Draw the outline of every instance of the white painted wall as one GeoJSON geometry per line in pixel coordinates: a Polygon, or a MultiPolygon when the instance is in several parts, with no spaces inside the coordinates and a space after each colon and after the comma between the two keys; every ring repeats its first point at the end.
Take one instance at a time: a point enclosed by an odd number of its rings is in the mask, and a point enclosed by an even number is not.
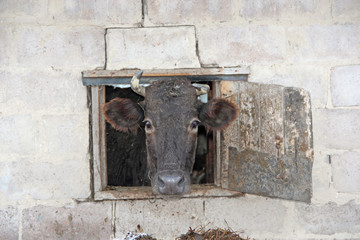
{"type": "Polygon", "coordinates": [[[0,4],[0,239],[108,239],[124,236],[127,231],[134,231],[138,224],[148,233],[162,239],[172,239],[192,227],[203,225],[225,227],[227,222],[232,229],[244,231],[243,235],[258,239],[360,239],[360,2],[356,0],[309,0],[295,1],[269,0],[263,1],[243,0],[173,1],[169,0],[97,1],[2,0],[0,4]],[[299,87],[310,91],[312,99],[314,146],[315,155],[313,169],[313,196],[311,204],[258,197],[186,199],[175,201],[119,201],[91,202],[90,195],[89,135],[88,122],[87,93],[81,82],[81,70],[103,69],[106,63],[110,68],[139,67],[168,68],[210,66],[249,66],[251,70],[249,81],[299,87]],[[119,37],[119,44],[105,46],[105,40],[112,37],[110,28],[127,28],[119,37]],[[144,57],[127,59],[120,55],[124,52],[130,56],[142,53],[144,57]],[[88,199],[84,204],[73,199],[88,199]]]}

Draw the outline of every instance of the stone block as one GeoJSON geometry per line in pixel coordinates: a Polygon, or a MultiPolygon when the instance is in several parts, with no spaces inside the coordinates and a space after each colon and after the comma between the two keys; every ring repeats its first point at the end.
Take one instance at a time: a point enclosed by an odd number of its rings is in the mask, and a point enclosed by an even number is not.
{"type": "Polygon", "coordinates": [[[331,161],[333,177],[333,181],[335,189],[339,192],[360,192],[360,153],[354,152],[346,152],[342,154],[331,155],[331,161]]]}
{"type": "Polygon", "coordinates": [[[88,152],[89,125],[88,120],[88,116],[85,112],[85,114],[81,114],[53,115],[46,115],[42,117],[42,130],[44,134],[42,141],[43,150],[49,154],[74,154],[78,153],[85,154],[88,152]]]}
{"type": "Polygon", "coordinates": [[[19,237],[19,226],[20,220],[18,211],[15,207],[9,206],[4,209],[0,209],[0,236],[2,240],[9,240],[18,239],[19,237]]]}
{"type": "Polygon", "coordinates": [[[0,114],[0,152],[3,153],[29,154],[33,154],[39,150],[39,125],[38,121],[34,120],[30,114],[20,115],[12,115],[8,116],[0,114]]]}
{"type": "Polygon", "coordinates": [[[200,58],[203,64],[215,64],[221,66],[226,66],[247,65],[255,63],[259,63],[270,62],[275,63],[284,59],[286,47],[285,32],[282,26],[261,26],[239,25],[235,27],[231,26],[224,26],[217,28],[197,28],[197,32],[200,58]]]}
{"type": "Polygon", "coordinates": [[[241,16],[248,20],[262,20],[266,19],[281,20],[292,20],[297,19],[301,20],[312,19],[321,17],[325,17],[327,12],[325,11],[327,4],[329,9],[331,7],[327,1],[318,1],[306,0],[300,1],[292,0],[288,1],[278,0],[270,0],[260,1],[246,0],[242,3],[243,7],[240,12],[241,16]]]}
{"type": "Polygon", "coordinates": [[[333,105],[337,107],[350,106],[360,106],[360,65],[353,65],[351,66],[335,67],[332,72],[331,79],[331,85],[332,101],[333,105]]]}
{"type": "Polygon", "coordinates": [[[54,22],[89,22],[98,26],[100,25],[113,26],[134,25],[140,23],[142,19],[142,0],[137,0],[129,1],[125,0],[109,1],[105,0],[91,1],[87,1],[68,0],[64,1],[49,1],[49,14],[54,17],[54,22]]]}
{"type": "Polygon", "coordinates": [[[288,53],[291,61],[297,64],[304,62],[304,63],[324,61],[351,59],[357,59],[360,54],[360,48],[358,47],[360,43],[360,26],[355,24],[340,24],[336,25],[313,25],[305,27],[289,27],[287,30],[287,37],[288,53]]]}
{"type": "Polygon", "coordinates": [[[82,203],[75,206],[55,207],[39,205],[28,209],[23,210],[22,217],[22,240],[45,239],[75,239],[79,240],[96,239],[101,240],[106,239],[110,239],[112,232],[111,225],[112,221],[111,212],[111,203],[107,202],[100,203],[92,202],[82,203]]]}
{"type": "Polygon", "coordinates": [[[16,73],[8,72],[2,72],[2,80],[0,84],[0,88],[3,93],[0,102],[0,107],[3,113],[10,114],[14,114],[20,111],[24,113],[45,112],[48,114],[53,113],[87,113],[87,89],[81,84],[81,75],[80,71],[75,73],[63,71],[59,72],[47,71],[49,72],[35,71],[34,71],[16,73]]]}
{"type": "Polygon", "coordinates": [[[360,120],[360,109],[314,109],[313,114],[314,137],[314,141],[318,148],[324,147],[334,149],[356,149],[360,148],[360,120]]]}
{"type": "Polygon", "coordinates": [[[0,194],[4,195],[7,200],[20,200],[27,196],[37,200],[54,199],[79,198],[87,198],[90,194],[90,173],[88,159],[84,157],[76,157],[64,159],[56,157],[52,157],[52,162],[35,162],[34,159],[20,158],[17,161],[5,163],[0,163],[0,194]]]}
{"type": "Polygon", "coordinates": [[[31,68],[52,69],[65,68],[85,70],[86,69],[93,69],[97,67],[103,67],[105,63],[105,59],[104,55],[105,51],[104,36],[104,29],[95,27],[67,27],[44,26],[40,27],[30,27],[24,28],[22,27],[16,28],[14,35],[16,36],[16,54],[18,63],[23,67],[31,68]]]}
{"type": "Polygon", "coordinates": [[[225,1],[217,0],[202,0],[198,1],[194,0],[186,1],[175,1],[167,0],[163,1],[151,0],[147,2],[148,12],[148,17],[151,24],[161,25],[162,24],[189,24],[194,25],[203,22],[227,22],[233,19],[237,15],[236,8],[236,1],[232,0],[225,1]]]}
{"type": "Polygon", "coordinates": [[[333,2],[332,0],[332,5],[331,9],[332,11],[332,15],[335,19],[344,18],[348,19],[351,21],[355,21],[360,19],[360,10],[359,12],[360,6],[360,2],[356,0],[334,0],[333,2]]]}
{"type": "Polygon", "coordinates": [[[352,233],[356,234],[360,233],[360,205],[355,203],[353,200],[343,205],[339,205],[333,202],[330,202],[324,205],[320,205],[314,204],[310,205],[304,204],[295,204],[295,212],[297,220],[299,227],[309,233],[317,234],[328,235],[343,233],[352,233]]]}
{"type": "Polygon", "coordinates": [[[109,29],[106,36],[107,42],[107,69],[138,68],[144,69],[161,68],[195,68],[200,67],[199,61],[196,55],[196,46],[195,31],[194,27],[188,26],[183,26],[179,27],[164,27],[128,29],[109,29]]]}

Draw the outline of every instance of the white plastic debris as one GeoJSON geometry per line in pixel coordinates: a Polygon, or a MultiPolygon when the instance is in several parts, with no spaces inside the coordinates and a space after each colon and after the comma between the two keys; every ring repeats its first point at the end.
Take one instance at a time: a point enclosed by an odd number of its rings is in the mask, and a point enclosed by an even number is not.
{"type": "Polygon", "coordinates": [[[114,238],[113,240],[134,240],[138,239],[143,236],[148,236],[148,234],[144,233],[136,233],[128,232],[126,236],[123,238],[122,239],[118,238],[114,238]]]}

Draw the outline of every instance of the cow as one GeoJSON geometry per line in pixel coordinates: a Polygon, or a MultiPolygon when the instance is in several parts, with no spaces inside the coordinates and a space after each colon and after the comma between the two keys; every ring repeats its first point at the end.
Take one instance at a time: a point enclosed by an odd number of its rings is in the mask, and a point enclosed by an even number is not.
{"type": "Polygon", "coordinates": [[[162,80],[154,81],[150,86],[146,87],[140,85],[140,79],[143,72],[140,71],[131,78],[131,89],[138,94],[144,96],[145,100],[140,103],[136,103],[129,99],[125,98],[115,98],[108,102],[103,107],[103,113],[106,119],[116,130],[124,132],[136,132],[142,122],[145,126],[148,177],[150,178],[152,192],[154,195],[181,196],[191,191],[191,183],[190,176],[194,163],[196,150],[198,126],[202,124],[209,130],[224,130],[237,116],[239,107],[225,99],[213,99],[205,103],[200,102],[197,97],[209,91],[209,86],[197,84],[192,85],[190,80],[186,78],[174,78],[170,80],[162,80]]]}

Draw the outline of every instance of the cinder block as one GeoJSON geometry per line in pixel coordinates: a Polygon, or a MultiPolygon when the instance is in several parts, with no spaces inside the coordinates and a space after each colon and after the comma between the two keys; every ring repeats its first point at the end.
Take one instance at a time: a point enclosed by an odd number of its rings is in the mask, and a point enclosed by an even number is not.
{"type": "Polygon", "coordinates": [[[146,69],[159,68],[193,68],[200,67],[199,61],[196,55],[196,48],[195,31],[194,27],[188,26],[183,26],[181,27],[172,27],[125,29],[109,29],[107,33],[107,69],[138,68],[146,69]]]}
{"type": "Polygon", "coordinates": [[[277,20],[292,19],[290,20],[299,19],[314,18],[325,17],[326,12],[325,10],[327,7],[330,8],[330,4],[326,1],[318,1],[306,0],[300,1],[292,0],[288,1],[276,0],[268,0],[262,1],[244,0],[243,3],[243,7],[241,11],[241,15],[246,19],[251,20],[257,20],[272,19],[277,20]]]}
{"type": "Polygon", "coordinates": [[[125,0],[109,1],[106,0],[86,1],[68,0],[66,1],[49,1],[49,14],[54,17],[54,22],[89,22],[98,26],[100,25],[113,26],[134,25],[140,23],[142,19],[142,0],[135,0],[129,1],[125,0]]]}
{"type": "Polygon", "coordinates": [[[45,239],[75,239],[79,240],[96,239],[110,239],[112,233],[111,224],[112,220],[111,213],[111,203],[109,202],[98,203],[92,202],[78,204],[74,207],[69,206],[61,207],[54,207],[38,205],[32,208],[23,210],[22,223],[22,240],[45,239]]]}
{"type": "Polygon", "coordinates": [[[1,2],[0,15],[0,19],[9,22],[20,21],[24,22],[25,21],[38,21],[44,19],[46,10],[46,4],[44,4],[44,1],[40,1],[38,0],[34,1],[20,0],[16,1],[8,0],[2,0],[1,2]]]}
{"type": "Polygon", "coordinates": [[[344,18],[351,19],[355,20],[355,21],[360,19],[360,10],[359,12],[360,6],[360,2],[356,0],[335,0],[331,2],[333,3],[331,8],[332,12],[332,16],[335,18],[344,18]]]}
{"type": "Polygon", "coordinates": [[[21,27],[17,28],[15,34],[16,38],[17,60],[22,67],[48,69],[68,68],[75,69],[93,69],[97,67],[103,67],[105,59],[104,55],[105,51],[104,36],[104,29],[95,27],[67,27],[44,26],[42,27],[25,28],[21,27]]]}
{"type": "Polygon", "coordinates": [[[331,85],[332,101],[333,105],[337,107],[342,106],[360,106],[360,65],[353,65],[351,66],[335,67],[332,72],[331,79],[331,85]]]}
{"type": "Polygon", "coordinates": [[[88,151],[88,139],[89,129],[88,116],[87,114],[71,115],[46,115],[42,117],[42,130],[44,134],[42,141],[43,148],[46,153],[53,154],[72,154],[81,153],[85,155],[88,151]]]}
{"type": "Polygon", "coordinates": [[[120,201],[116,203],[116,224],[115,226],[117,238],[124,237],[128,231],[136,231],[138,224],[144,232],[150,234],[159,239],[174,239],[189,230],[189,226],[193,228],[203,226],[207,229],[216,227],[225,228],[231,227],[236,231],[245,231],[239,235],[246,236],[251,232],[256,232],[257,234],[273,232],[274,233],[279,233],[283,226],[286,213],[286,208],[281,201],[272,199],[253,197],[242,197],[238,198],[231,198],[181,199],[174,201],[157,200],[153,203],[148,201],[120,201]]]}
{"type": "MultiPolygon", "coordinates": [[[[0,25],[0,57],[1,55],[0,61],[0,65],[3,66],[8,65],[10,62],[10,58],[12,55],[12,47],[13,37],[11,29],[12,28],[6,27],[2,25],[1,27],[0,25]]],[[[1,9],[0,12],[1,14],[1,9]]]]}
{"type": "Polygon", "coordinates": [[[301,88],[309,92],[310,92],[312,106],[324,108],[327,104],[328,92],[328,87],[329,69],[326,67],[322,67],[317,65],[313,66],[306,64],[287,65],[285,64],[269,64],[265,65],[251,65],[251,73],[249,76],[249,81],[254,82],[259,82],[269,84],[276,84],[285,86],[290,87],[294,87],[301,88]]]}
{"type": "Polygon", "coordinates": [[[279,62],[285,58],[286,43],[285,38],[285,33],[283,28],[279,26],[238,26],[234,27],[230,26],[223,26],[218,28],[197,28],[197,32],[199,45],[199,52],[200,58],[203,64],[216,64],[220,66],[232,66],[256,63],[272,62],[273,63],[279,62]]]}
{"type": "Polygon", "coordinates": [[[306,27],[289,27],[287,30],[287,37],[288,53],[291,57],[288,59],[298,64],[302,62],[306,63],[313,62],[337,60],[342,60],[357,59],[360,54],[360,49],[358,46],[360,43],[360,26],[355,24],[340,24],[336,25],[313,25],[306,27]]]}
{"type": "Polygon", "coordinates": [[[356,234],[360,233],[360,205],[355,203],[353,200],[343,205],[339,205],[333,202],[330,202],[324,205],[318,205],[314,204],[310,205],[304,204],[295,204],[295,212],[298,224],[297,225],[303,229],[308,233],[327,235],[331,235],[337,233],[352,233],[356,234]]]}
{"type": "MultiPolygon", "coordinates": [[[[252,196],[245,196],[247,197],[235,198],[217,198],[205,200],[204,206],[206,218],[211,225],[225,228],[230,227],[239,231],[245,232],[241,234],[244,238],[246,236],[253,237],[254,234],[262,235],[272,233],[281,233],[285,223],[285,217],[287,209],[283,204],[283,202],[275,199],[252,196]]],[[[254,239],[261,239],[260,237],[254,239]]]]}
{"type": "Polygon", "coordinates": [[[18,115],[4,116],[0,114],[0,152],[3,153],[29,154],[33,154],[39,150],[39,123],[33,119],[31,115],[18,115]]]}
{"type": "Polygon", "coordinates": [[[335,189],[339,192],[360,192],[360,153],[354,152],[346,152],[343,154],[338,154],[331,156],[333,179],[335,189]]]}
{"type": "Polygon", "coordinates": [[[32,113],[36,112],[57,113],[84,113],[88,112],[87,105],[87,89],[81,84],[81,71],[75,73],[63,71],[59,72],[47,71],[48,72],[36,71],[30,71],[28,72],[13,73],[11,72],[3,72],[0,87],[2,94],[2,98],[0,95],[0,107],[3,113],[12,114],[20,112],[18,111],[32,113]]]}
{"type": "Polygon", "coordinates": [[[178,199],[174,201],[159,200],[158,199],[153,203],[149,201],[120,201],[116,202],[115,223],[116,234],[115,236],[119,238],[125,236],[127,232],[131,231],[136,232],[138,228],[137,229],[138,224],[144,232],[153,236],[158,239],[174,239],[182,234],[187,232],[190,226],[199,226],[205,222],[208,222],[203,211],[203,200],[199,199],[178,199]]]}
{"type": "Polygon", "coordinates": [[[355,149],[360,148],[360,120],[360,109],[338,109],[334,110],[322,109],[313,109],[314,142],[317,147],[323,147],[335,149],[355,149]]]}
{"type": "Polygon", "coordinates": [[[4,209],[0,209],[0,236],[2,240],[9,240],[18,239],[19,235],[19,223],[20,219],[19,216],[18,209],[15,208],[11,206],[9,206],[4,209]]]}
{"type": "Polygon", "coordinates": [[[231,20],[235,17],[237,13],[236,8],[236,1],[232,0],[225,1],[219,0],[202,0],[198,1],[194,0],[186,1],[175,1],[167,0],[163,1],[151,0],[147,2],[148,10],[148,16],[151,23],[159,25],[164,24],[195,24],[203,22],[226,22],[231,20]]]}
{"type": "Polygon", "coordinates": [[[0,181],[1,185],[0,192],[2,194],[9,200],[20,200],[27,196],[37,200],[56,199],[79,198],[87,198],[90,194],[90,173],[88,160],[84,157],[76,157],[65,159],[66,160],[53,157],[51,162],[34,162],[34,159],[20,158],[16,162],[0,163],[0,181]]]}

